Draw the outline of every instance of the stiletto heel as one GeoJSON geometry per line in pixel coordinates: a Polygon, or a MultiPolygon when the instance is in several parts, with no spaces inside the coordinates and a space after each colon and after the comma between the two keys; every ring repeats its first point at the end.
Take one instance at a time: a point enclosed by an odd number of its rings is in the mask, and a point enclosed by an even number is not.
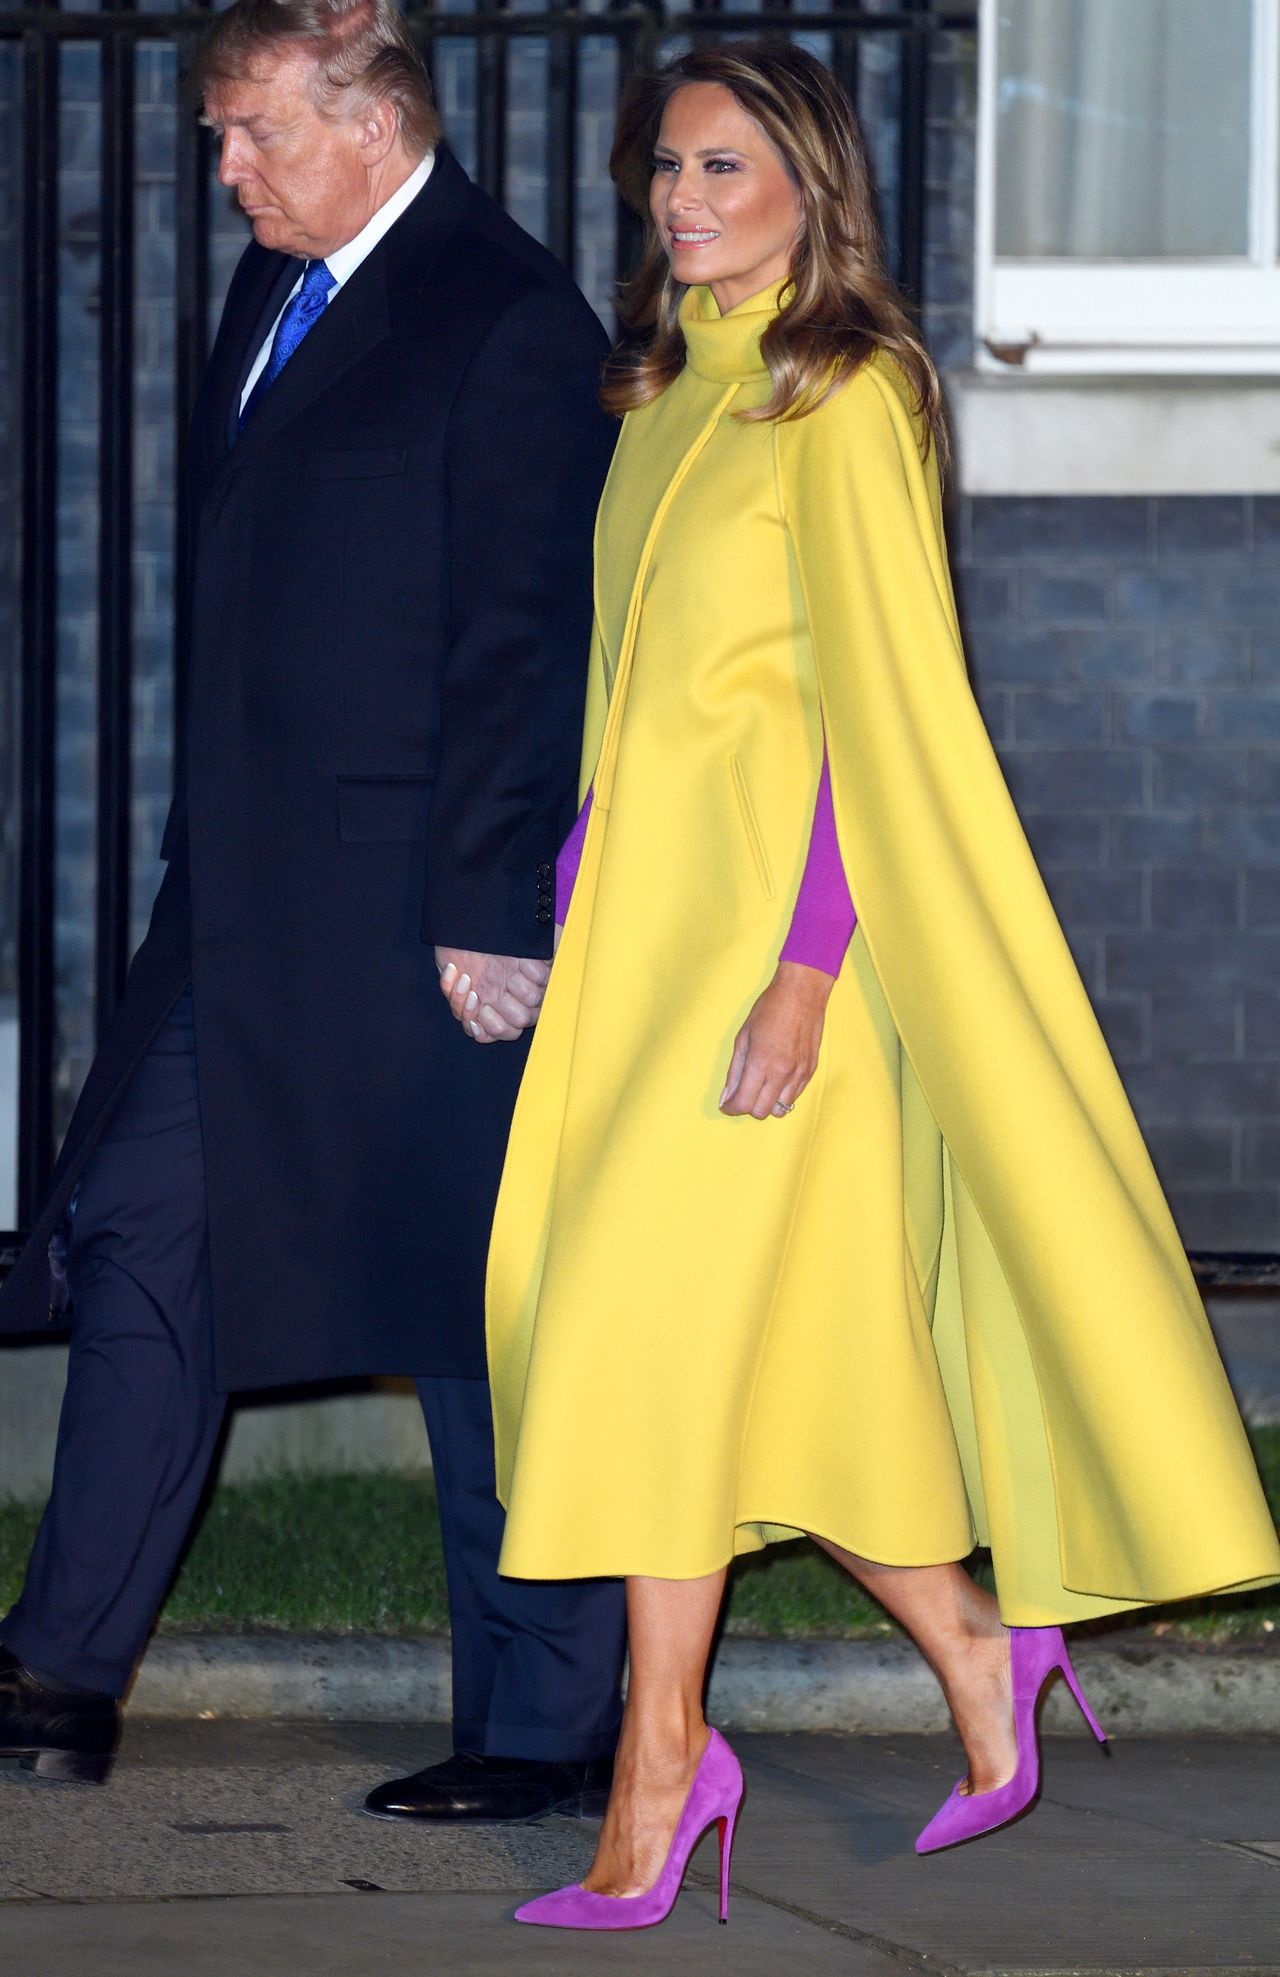
{"type": "Polygon", "coordinates": [[[727,1922],[730,1864],[734,1832],[744,1790],[741,1768],[725,1740],[712,1728],[656,1884],[636,1897],[607,1896],[574,1884],[537,1898],[515,1911],[518,1922],[582,1930],[627,1930],[653,1926],[664,1920],[675,1904],[690,1857],[697,1843],[713,1824],[718,1827],[720,1840],[720,1922],[727,1922]]]}
{"type": "Polygon", "coordinates": [[[719,1922],[727,1925],[728,1917],[732,1850],[737,1818],[737,1809],[732,1813],[721,1817],[718,1821],[720,1869],[720,1909],[719,1922]]]}
{"type": "Polygon", "coordinates": [[[1095,1738],[1100,1745],[1106,1744],[1108,1740],[1107,1733],[1103,1730],[1095,1716],[1084,1694],[1064,1645],[1060,1669],[1066,1683],[1095,1738]]]}
{"type": "Polygon", "coordinates": [[[1011,1780],[989,1792],[973,1793],[958,1785],[914,1843],[918,1854],[934,1852],[980,1836],[1010,1822],[1031,1807],[1040,1789],[1040,1759],[1036,1710],[1044,1685],[1055,1672],[1061,1673],[1099,1744],[1106,1744],[1106,1736],[1086,1700],[1073,1667],[1060,1628],[1010,1628],[1010,1648],[1017,1763],[1011,1780]]]}

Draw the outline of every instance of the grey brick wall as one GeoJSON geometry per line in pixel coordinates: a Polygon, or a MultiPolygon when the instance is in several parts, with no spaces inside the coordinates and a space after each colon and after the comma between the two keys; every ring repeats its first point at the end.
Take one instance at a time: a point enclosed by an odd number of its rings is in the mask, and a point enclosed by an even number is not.
{"type": "MultiPolygon", "coordinates": [[[[1280,1248],[1280,501],[1188,500],[957,501],[951,517],[952,544],[976,687],[1055,901],[1190,1246],[1280,1248]]],[[[62,303],[59,328],[64,365],[59,556],[59,1086],[65,1119],[92,1051],[91,949],[93,882],[96,522],[97,56],[71,47],[64,53],[62,303]]],[[[177,74],[172,50],[153,44],[139,54],[136,543],[135,929],[140,936],[158,873],[156,855],[171,770],[173,241],[177,74]]],[[[930,66],[925,333],[943,368],[970,362],[975,80],[973,36],[942,36],[930,66]]],[[[12,980],[17,571],[14,562],[16,375],[14,152],[0,148],[0,1012],[12,980]]],[[[605,172],[616,67],[612,47],[592,41],[581,54],[577,277],[603,317],[611,307],[613,203],[605,172]]],[[[534,232],[542,230],[546,45],[529,39],[513,49],[509,78],[511,209],[534,232]]],[[[897,73],[890,43],[871,40],[861,53],[858,92],[891,238],[897,217],[897,73]]],[[[475,55],[463,43],[436,50],[436,82],[451,137],[465,164],[475,159],[475,55]]],[[[213,318],[246,234],[241,218],[213,188],[213,318]]],[[[0,117],[15,128],[17,67],[0,50],[0,117]]],[[[831,41],[815,35],[808,45],[827,58],[831,41]]]]}
{"type": "Polygon", "coordinates": [[[953,549],[975,683],[1012,790],[1189,1245],[1270,1249],[1280,1246],[1280,645],[1275,628],[1280,597],[1280,500],[1244,499],[1103,500],[1077,499],[962,502],[955,516],[953,549]]]}

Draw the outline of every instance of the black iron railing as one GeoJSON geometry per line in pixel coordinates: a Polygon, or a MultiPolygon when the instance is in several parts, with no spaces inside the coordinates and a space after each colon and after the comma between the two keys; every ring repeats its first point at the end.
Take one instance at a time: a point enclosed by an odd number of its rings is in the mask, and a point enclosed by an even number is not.
{"type": "MultiPolygon", "coordinates": [[[[16,1222],[29,1225],[47,1181],[59,1125],[54,1085],[58,1018],[54,928],[59,784],[58,569],[59,502],[61,65],[68,47],[97,50],[97,320],[96,758],[92,999],[99,1034],[119,999],[131,948],[131,830],[135,657],[133,586],[136,311],[135,307],[136,55],[151,44],[173,51],[176,72],[186,71],[209,13],[201,4],[157,12],[99,0],[96,12],[0,2],[0,53],[17,62],[16,121],[2,132],[20,187],[14,268],[21,326],[13,458],[0,460],[19,496],[21,718],[16,738],[17,925],[5,927],[7,887],[0,879],[0,950],[13,952],[18,1026],[16,1222]]],[[[670,7],[661,0],[599,0],[595,7],[482,5],[470,12],[408,2],[407,16],[431,67],[447,43],[475,53],[472,167],[487,191],[504,200],[511,176],[510,66],[514,44],[533,36],[544,46],[542,236],[571,268],[580,248],[579,117],[583,50],[603,44],[615,52],[613,92],[630,72],[680,41],[767,31],[813,38],[857,102],[863,57],[870,44],[893,70],[892,129],[882,167],[893,188],[888,242],[896,276],[916,305],[924,305],[926,148],[930,57],[942,36],[976,26],[977,0],[818,0],[731,7],[714,0],[670,7]]],[[[173,142],[172,378],[174,722],[179,733],[188,605],[185,587],[189,521],[183,501],[187,420],[207,355],[211,295],[209,138],[191,115],[177,117],[173,142]]],[[[1204,1286],[1254,1288],[1280,1285],[1280,1257],[1202,1253],[1191,1259],[1204,1286]]],[[[615,202],[610,211],[612,266],[622,276],[633,261],[636,221],[615,202]]],[[[11,1260],[21,1236],[0,1232],[0,1271],[11,1260]]],[[[14,1122],[0,1115],[0,1135],[14,1132],[14,1122]]]]}
{"type": "MultiPolygon", "coordinates": [[[[97,384],[96,717],[92,1000],[99,1034],[119,999],[132,945],[131,829],[135,661],[133,593],[136,337],[136,56],[149,44],[173,51],[176,72],[186,71],[209,13],[201,4],[153,12],[106,0],[91,12],[51,5],[11,8],[0,1],[0,54],[17,63],[16,119],[2,134],[20,186],[14,267],[21,327],[13,456],[0,462],[19,495],[21,718],[16,738],[17,925],[3,925],[8,888],[0,878],[0,950],[13,952],[18,1032],[16,1221],[29,1225],[47,1181],[57,1139],[55,925],[59,775],[58,589],[60,341],[61,56],[70,47],[97,50],[97,384]]],[[[544,46],[542,236],[571,268],[580,248],[579,117],[583,52],[602,43],[615,52],[613,92],[629,72],[679,41],[764,31],[813,38],[856,100],[867,46],[893,69],[892,131],[881,165],[892,186],[889,244],[895,275],[917,306],[924,305],[926,149],[930,57],[941,36],[976,27],[977,0],[818,0],[731,7],[712,0],[671,7],[658,0],[523,9],[519,1],[453,11],[409,0],[407,16],[431,67],[449,44],[475,53],[471,165],[484,188],[504,200],[512,174],[509,76],[514,45],[532,36],[544,46]]],[[[185,583],[189,521],[184,505],[186,425],[207,354],[211,294],[209,140],[192,115],[177,117],[173,142],[172,368],[174,721],[178,733],[188,608],[185,583]]],[[[1255,1288],[1280,1284],[1280,1257],[1202,1253],[1191,1258],[1202,1285],[1255,1288]]],[[[626,273],[638,240],[636,221],[615,202],[608,220],[613,271],[626,273]]],[[[0,1232],[0,1270],[11,1260],[21,1236],[0,1232]]],[[[14,1132],[14,1122],[0,1115],[0,1135],[14,1132]]]]}
{"type": "MultiPolygon", "coordinates": [[[[16,998],[18,1032],[17,1223],[28,1226],[48,1180],[58,1128],[54,1086],[57,1021],[54,932],[58,781],[58,527],[59,505],[60,62],[71,45],[96,49],[100,130],[98,150],[96,685],[97,695],[93,1000],[98,1034],[119,1000],[131,952],[131,826],[134,677],[135,227],[135,82],[137,50],[156,42],[175,51],[177,70],[186,71],[208,16],[201,6],[153,12],[106,0],[93,12],[48,5],[5,9],[0,1],[0,46],[20,62],[20,131],[5,133],[20,154],[18,281],[21,334],[16,474],[21,558],[21,720],[17,751],[16,998]]],[[[444,43],[463,42],[475,51],[474,168],[482,185],[501,200],[508,191],[511,122],[507,81],[513,43],[534,36],[545,46],[545,240],[572,267],[578,245],[580,54],[586,44],[603,42],[615,49],[614,84],[677,40],[766,32],[819,36],[833,66],[856,94],[860,53],[870,37],[891,53],[896,72],[895,195],[890,244],[896,275],[917,304],[923,299],[926,106],[929,55],[935,36],[975,26],[977,5],[913,0],[724,7],[711,0],[684,9],[647,1],[592,9],[552,5],[533,12],[489,4],[467,13],[409,4],[407,16],[431,66],[444,43]]],[[[175,660],[186,644],[188,519],[182,500],[186,424],[208,350],[210,141],[193,116],[178,117],[174,142],[174,380],[173,645],[175,660]]],[[[635,253],[636,223],[615,201],[611,260],[622,275],[635,253]]],[[[0,1233],[0,1266],[19,1238],[0,1233]]]]}

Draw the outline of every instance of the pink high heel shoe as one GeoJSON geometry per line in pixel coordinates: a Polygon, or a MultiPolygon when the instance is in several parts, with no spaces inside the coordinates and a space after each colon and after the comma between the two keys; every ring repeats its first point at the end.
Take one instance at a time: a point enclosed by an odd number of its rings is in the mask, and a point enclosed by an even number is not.
{"type": "Polygon", "coordinates": [[[1033,1803],[1040,1786],[1040,1763],[1036,1711],[1042,1688],[1055,1671],[1060,1671],[1097,1741],[1104,1745],[1108,1739],[1087,1703],[1071,1662],[1060,1627],[1010,1629],[1011,1670],[1018,1763],[1011,1780],[989,1792],[972,1793],[958,1785],[914,1843],[918,1854],[930,1853],[978,1837],[1015,1819],[1033,1803]]]}
{"type": "Polygon", "coordinates": [[[517,1922],[580,1930],[629,1930],[653,1926],[663,1921],[674,1907],[693,1848],[713,1822],[719,1826],[720,1874],[720,1923],[727,1923],[732,1842],[744,1789],[741,1769],[729,1746],[713,1727],[701,1759],[659,1877],[653,1887],[637,1897],[609,1897],[574,1884],[535,1899],[515,1912],[517,1922]]]}

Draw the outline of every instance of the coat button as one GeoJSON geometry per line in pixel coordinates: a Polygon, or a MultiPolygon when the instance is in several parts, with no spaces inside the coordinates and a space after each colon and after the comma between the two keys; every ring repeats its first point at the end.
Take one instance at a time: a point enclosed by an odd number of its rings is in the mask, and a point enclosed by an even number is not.
{"type": "Polygon", "coordinates": [[[552,918],[552,913],[547,907],[540,907],[536,914],[536,919],[538,923],[543,924],[549,923],[552,918]]]}
{"type": "Polygon", "coordinates": [[[537,866],[537,875],[540,881],[544,881],[549,880],[552,875],[553,867],[551,863],[544,861],[537,866]]]}

